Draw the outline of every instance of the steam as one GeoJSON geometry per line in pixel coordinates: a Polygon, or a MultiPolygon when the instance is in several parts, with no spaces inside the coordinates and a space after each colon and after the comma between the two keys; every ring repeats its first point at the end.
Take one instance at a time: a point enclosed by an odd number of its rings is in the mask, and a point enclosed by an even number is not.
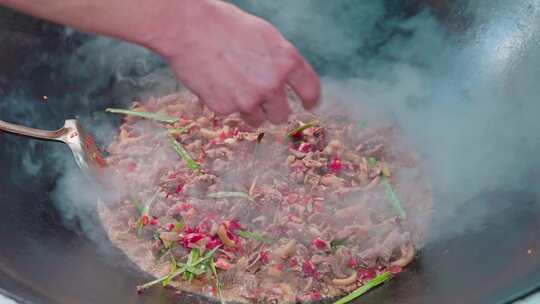
{"type": "MultiPolygon", "coordinates": [[[[518,6],[499,1],[491,1],[480,8],[456,4],[459,9],[443,23],[430,10],[420,7],[417,11],[395,1],[285,1],[257,1],[237,0],[238,5],[271,21],[295,44],[324,77],[324,94],[358,107],[390,115],[398,122],[408,141],[412,142],[425,161],[436,197],[436,218],[441,221],[456,218],[456,213],[468,199],[487,189],[500,188],[520,188],[537,182],[540,175],[531,168],[539,164],[540,132],[540,105],[534,98],[540,95],[540,89],[535,80],[540,73],[540,57],[539,31],[535,30],[540,20],[539,6],[518,6]],[[449,24],[462,17],[468,19],[466,31],[457,32],[449,24]],[[408,8],[410,15],[399,13],[408,8]]],[[[36,127],[53,129],[59,127],[62,121],[75,113],[102,146],[111,141],[117,121],[101,112],[106,106],[126,106],[135,95],[143,99],[150,95],[163,95],[177,90],[177,83],[160,58],[139,47],[105,38],[89,37],[66,58],[57,59],[43,58],[41,63],[59,68],[58,76],[70,90],[61,90],[46,104],[23,91],[13,91],[0,106],[1,118],[36,127]]],[[[56,203],[63,212],[66,222],[83,219],[94,194],[81,191],[87,185],[81,178],[68,151],[58,146],[22,142],[4,137],[0,139],[9,144],[23,145],[25,149],[9,148],[13,157],[20,157],[24,168],[30,176],[38,176],[51,166],[62,177],[55,190],[56,203]],[[24,151],[23,156],[14,151],[24,151]]],[[[453,236],[477,228],[493,210],[482,210],[469,206],[475,215],[466,221],[454,221],[453,229],[432,231],[432,238],[453,236]]],[[[378,117],[365,115],[368,125],[378,117]]],[[[66,40],[77,34],[67,29],[66,40]]],[[[88,233],[92,225],[82,225],[88,233]]]]}

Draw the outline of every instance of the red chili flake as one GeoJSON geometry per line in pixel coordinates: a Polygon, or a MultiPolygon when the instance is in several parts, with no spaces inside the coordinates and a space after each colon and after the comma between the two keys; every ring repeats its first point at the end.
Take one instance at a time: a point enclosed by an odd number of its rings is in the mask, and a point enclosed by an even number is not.
{"type": "Polygon", "coordinates": [[[215,144],[217,143],[215,139],[211,139],[210,141],[209,139],[209,144],[213,145],[217,145],[215,144]]]}
{"type": "Polygon", "coordinates": [[[190,233],[183,236],[182,242],[183,246],[187,248],[191,248],[193,244],[197,243],[197,242],[206,237],[203,234],[199,233],[190,233]]]}
{"type": "Polygon", "coordinates": [[[305,153],[307,153],[311,151],[312,147],[311,143],[305,142],[304,142],[299,146],[298,151],[305,153]]]}
{"type": "Polygon", "coordinates": [[[318,275],[318,273],[313,263],[309,260],[305,260],[302,265],[302,270],[305,276],[310,277],[317,277],[318,275]]]}
{"type": "Polygon", "coordinates": [[[389,267],[389,269],[388,269],[390,272],[391,273],[395,275],[395,274],[399,274],[402,270],[402,267],[401,267],[397,265],[389,267]]]}
{"type": "Polygon", "coordinates": [[[153,217],[151,221],[150,219],[150,225],[157,225],[158,223],[157,217],[156,219],[154,216],[154,219],[153,217]]]}
{"type": "Polygon", "coordinates": [[[168,231],[172,231],[174,229],[175,225],[172,223],[168,223],[166,226],[166,230],[168,231]]]}
{"type": "Polygon", "coordinates": [[[321,299],[322,297],[319,291],[312,291],[309,295],[310,299],[314,301],[322,300],[321,299]]]}
{"type": "Polygon", "coordinates": [[[102,168],[106,166],[106,162],[105,161],[100,154],[96,151],[97,152],[93,152],[92,157],[92,159],[96,162],[97,166],[102,168]]]}
{"type": "Polygon", "coordinates": [[[175,193],[177,194],[181,192],[183,190],[183,186],[182,184],[178,184],[175,189],[175,193]]]}
{"type": "Polygon", "coordinates": [[[342,168],[342,163],[340,159],[339,158],[335,158],[328,164],[328,168],[333,172],[339,172],[342,168]]]}
{"type": "Polygon", "coordinates": [[[221,131],[219,135],[219,139],[222,143],[225,139],[226,137],[226,135],[224,131],[221,131]]]}
{"type": "Polygon", "coordinates": [[[316,212],[322,212],[323,210],[323,203],[324,205],[323,201],[318,200],[313,202],[313,210],[316,212]]]}
{"type": "Polygon", "coordinates": [[[259,261],[263,264],[268,264],[269,260],[269,257],[268,252],[264,250],[259,253],[259,261]]]}
{"type": "Polygon", "coordinates": [[[359,269],[357,273],[358,279],[361,281],[369,280],[375,278],[377,274],[374,268],[368,268],[366,269],[359,269]]]}
{"type": "Polygon", "coordinates": [[[292,257],[289,261],[288,263],[289,267],[294,267],[298,265],[298,261],[297,261],[296,257],[292,257]]]}
{"type": "Polygon", "coordinates": [[[232,233],[236,233],[234,232],[242,227],[241,226],[237,220],[231,220],[227,221],[224,221],[224,224],[227,230],[232,233]]]}
{"type": "Polygon", "coordinates": [[[208,237],[208,240],[206,244],[206,248],[209,250],[212,250],[221,245],[222,243],[218,238],[208,237]]]}
{"type": "Polygon", "coordinates": [[[87,136],[85,140],[85,146],[87,149],[94,145],[94,141],[92,137],[91,136],[87,136]]]}
{"type": "Polygon", "coordinates": [[[184,126],[190,123],[190,120],[189,120],[184,117],[180,117],[179,120],[179,124],[182,126],[184,126]]]}
{"type": "Polygon", "coordinates": [[[301,130],[300,132],[296,132],[290,135],[290,136],[293,140],[298,141],[302,140],[303,136],[303,132],[301,130]]]}
{"type": "Polygon", "coordinates": [[[279,270],[282,271],[284,270],[285,266],[283,263],[277,263],[279,264],[275,264],[274,267],[279,270]]]}
{"type": "Polygon", "coordinates": [[[147,225],[149,223],[149,219],[148,215],[144,215],[141,217],[141,221],[142,225],[147,225]]]}
{"type": "Polygon", "coordinates": [[[311,243],[314,247],[320,250],[324,250],[328,249],[328,243],[323,240],[319,238],[315,238],[311,243]]]}
{"type": "Polygon", "coordinates": [[[134,162],[129,162],[127,166],[127,168],[128,172],[132,172],[137,168],[137,164],[134,162]]]}
{"type": "Polygon", "coordinates": [[[177,177],[178,173],[176,172],[172,172],[174,173],[169,174],[168,178],[171,179],[175,179],[177,177]]]}
{"type": "Polygon", "coordinates": [[[232,266],[229,262],[222,258],[218,258],[215,263],[215,266],[218,268],[225,270],[229,270],[232,266]]]}
{"type": "Polygon", "coordinates": [[[187,225],[185,225],[183,231],[185,234],[198,233],[200,232],[200,229],[197,227],[190,227],[187,225]]]}
{"type": "Polygon", "coordinates": [[[358,263],[357,262],[353,257],[349,257],[348,261],[347,262],[347,266],[350,268],[356,268],[358,263]]]}

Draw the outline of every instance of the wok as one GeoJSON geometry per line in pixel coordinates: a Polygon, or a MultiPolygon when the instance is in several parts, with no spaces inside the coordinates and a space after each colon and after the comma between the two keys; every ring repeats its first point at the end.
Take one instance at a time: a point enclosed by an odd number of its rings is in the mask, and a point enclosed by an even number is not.
{"type": "MultiPolygon", "coordinates": [[[[134,286],[149,278],[127,262],[125,256],[105,240],[95,243],[100,237],[98,228],[91,240],[83,231],[88,222],[66,215],[65,207],[74,202],[60,202],[55,190],[64,169],[76,167],[72,161],[61,167],[47,155],[69,154],[68,150],[53,143],[46,143],[0,134],[0,282],[0,292],[25,303],[194,303],[205,301],[189,295],[172,295],[167,291],[159,288],[137,296],[134,286]]],[[[463,233],[450,234],[445,237],[430,239],[420,252],[414,263],[395,279],[359,299],[357,303],[507,303],[540,289],[540,209],[537,194],[537,186],[540,178],[533,159],[523,158],[515,162],[527,162],[511,174],[525,177],[518,183],[510,183],[482,189],[466,199],[434,189],[434,214],[429,230],[439,231],[468,220],[475,221],[477,213],[492,210],[479,227],[463,233]],[[455,205],[455,217],[445,216],[443,211],[455,205]]],[[[93,124],[103,123],[103,118],[97,113],[129,96],[144,95],[149,89],[142,80],[150,71],[144,66],[127,71],[131,82],[123,82],[107,70],[91,70],[75,75],[66,72],[66,66],[84,62],[84,57],[80,61],[66,60],[90,37],[63,29],[1,8],[0,13],[0,97],[0,118],[46,129],[55,129],[62,120],[76,116],[93,124]],[[105,73],[96,86],[95,72],[105,73]],[[93,91],[87,91],[88,83],[93,83],[93,91]]],[[[468,23],[466,14],[473,2],[457,1],[448,8],[445,1],[426,1],[432,5],[431,14],[437,15],[441,26],[458,37],[466,37],[472,33],[481,40],[483,34],[509,20],[523,20],[537,14],[537,3],[533,1],[512,1],[513,6],[521,9],[509,9],[494,15],[480,32],[468,23]]],[[[420,1],[385,1],[389,12],[384,15],[385,20],[405,19],[420,13],[425,4],[420,1]]],[[[336,63],[299,41],[296,41],[321,73],[332,76],[336,63]]],[[[359,56],[376,57],[384,52],[384,46],[395,35],[412,35],[398,29],[397,33],[390,31],[359,56]]],[[[522,40],[522,45],[539,45],[540,23],[523,25],[533,32],[522,40]]],[[[338,10],[348,10],[356,1],[338,1],[328,5],[338,10]]],[[[527,65],[539,67],[533,58],[511,58],[522,56],[519,52],[508,55],[507,60],[530,60],[527,65]]],[[[243,7],[265,16],[258,6],[245,1],[236,1],[243,7]]],[[[496,52],[493,47],[477,48],[480,57],[496,52]]],[[[512,106],[525,111],[535,109],[525,102],[517,102],[512,106]]],[[[504,79],[505,71],[497,70],[495,79],[504,79]]],[[[487,69],[479,62],[469,62],[474,68],[487,69]]],[[[534,134],[539,124],[534,124],[526,130],[534,134]]],[[[92,219],[93,211],[91,206],[84,210],[92,219]]],[[[163,64],[156,64],[153,68],[162,68],[163,64]]],[[[399,60],[390,56],[387,60],[399,60]]],[[[479,1],[478,6],[488,3],[479,1]]]]}

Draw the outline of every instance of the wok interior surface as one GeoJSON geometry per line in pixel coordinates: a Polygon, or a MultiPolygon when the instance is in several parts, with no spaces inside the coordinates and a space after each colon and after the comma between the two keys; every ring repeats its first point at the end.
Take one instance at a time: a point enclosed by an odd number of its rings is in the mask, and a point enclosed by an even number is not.
{"type": "MultiPolygon", "coordinates": [[[[0,218],[0,293],[8,292],[32,303],[199,303],[207,300],[183,294],[173,296],[166,290],[158,288],[139,296],[133,287],[150,278],[127,264],[125,256],[106,241],[99,246],[82,233],[81,223],[75,218],[68,222],[60,214],[53,190],[57,185],[60,174],[53,164],[43,161],[36,173],[22,170],[30,159],[20,156],[30,150],[32,157],[39,158],[50,153],[69,153],[68,149],[52,143],[37,142],[0,134],[0,204],[2,212],[0,218]]],[[[475,213],[487,209],[496,210],[477,228],[452,237],[433,240],[421,249],[415,262],[392,281],[360,298],[356,303],[506,303],[540,288],[540,205],[536,189],[540,176],[531,166],[531,172],[527,172],[527,182],[519,187],[513,186],[482,191],[457,209],[456,216],[460,220],[475,219],[475,213]]],[[[0,98],[19,90],[36,98],[32,101],[23,98],[20,103],[33,102],[32,109],[48,119],[41,119],[39,127],[54,129],[64,119],[78,115],[91,117],[93,112],[116,104],[119,91],[105,90],[90,103],[78,104],[79,91],[85,84],[71,82],[68,75],[59,74],[57,61],[43,60],[46,55],[56,59],[70,53],[85,37],[75,35],[58,43],[63,33],[59,26],[45,25],[3,9],[0,15],[2,45],[0,49],[0,98]],[[69,92],[70,102],[36,102],[42,95],[61,96],[69,92]],[[7,53],[13,60],[4,59],[7,53]]],[[[430,228],[436,231],[454,225],[457,219],[438,216],[437,210],[456,203],[455,198],[435,193],[434,202],[435,213],[430,228]]],[[[19,112],[2,105],[0,100],[0,119],[25,121],[19,112]]],[[[533,1],[516,1],[516,5],[528,5],[534,10],[533,1]]],[[[120,91],[136,90],[129,85],[120,91]]]]}

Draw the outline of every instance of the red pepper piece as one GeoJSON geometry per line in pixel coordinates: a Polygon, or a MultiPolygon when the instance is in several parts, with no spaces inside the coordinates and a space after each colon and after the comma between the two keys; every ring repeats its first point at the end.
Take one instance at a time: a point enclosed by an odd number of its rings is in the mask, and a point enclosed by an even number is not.
{"type": "Polygon", "coordinates": [[[312,149],[312,144],[307,142],[303,142],[302,145],[301,143],[298,149],[300,152],[307,153],[311,151],[312,149]]]}
{"type": "Polygon", "coordinates": [[[215,263],[215,266],[218,268],[225,270],[229,270],[232,266],[229,262],[222,258],[218,258],[215,263]]]}
{"type": "Polygon", "coordinates": [[[377,274],[374,268],[369,268],[365,269],[359,269],[357,273],[358,278],[360,281],[364,281],[369,280],[375,278],[377,274]]]}
{"type": "Polygon", "coordinates": [[[298,265],[298,261],[297,261],[296,257],[292,257],[288,262],[289,267],[294,267],[298,265]]]}
{"type": "Polygon", "coordinates": [[[350,268],[356,268],[358,264],[356,260],[352,257],[349,257],[349,258],[347,262],[347,266],[350,268]]]}
{"type": "Polygon", "coordinates": [[[312,246],[313,246],[317,249],[321,250],[325,250],[329,248],[328,243],[323,240],[319,238],[316,238],[311,242],[312,246]]]}
{"type": "Polygon", "coordinates": [[[342,170],[342,163],[340,159],[338,158],[334,158],[328,165],[328,167],[332,172],[337,173],[342,170]]]}
{"type": "Polygon", "coordinates": [[[225,132],[223,131],[221,131],[219,135],[219,139],[221,143],[222,142],[225,140],[226,136],[225,132]]]}
{"type": "Polygon", "coordinates": [[[175,193],[177,194],[181,192],[183,190],[183,186],[182,184],[178,184],[175,189],[175,193]]]}
{"type": "Polygon", "coordinates": [[[141,217],[141,221],[142,225],[146,226],[146,224],[147,226],[149,222],[149,218],[148,215],[144,215],[141,217]]]}
{"type": "Polygon", "coordinates": [[[269,257],[268,252],[264,250],[259,253],[259,259],[262,264],[268,264],[269,260],[269,257]]]}
{"type": "Polygon", "coordinates": [[[208,237],[208,240],[206,244],[206,247],[208,250],[212,250],[221,245],[222,245],[222,242],[218,238],[208,237]]]}
{"type": "Polygon", "coordinates": [[[390,272],[395,275],[395,274],[399,274],[402,270],[402,267],[401,267],[397,265],[393,266],[392,265],[389,269],[390,272]]]}
{"type": "Polygon", "coordinates": [[[316,301],[321,300],[321,295],[319,291],[312,291],[309,296],[311,300],[316,301]]]}
{"type": "Polygon", "coordinates": [[[128,172],[132,172],[137,168],[137,164],[134,162],[130,162],[127,166],[127,168],[128,172]]]}
{"type": "Polygon", "coordinates": [[[185,248],[191,248],[193,244],[194,244],[206,237],[203,234],[199,233],[190,233],[183,236],[182,243],[185,248]]]}
{"type": "Polygon", "coordinates": [[[318,277],[318,273],[313,263],[309,260],[305,260],[302,265],[302,270],[305,276],[310,277],[314,277],[314,278],[318,277]]]}

